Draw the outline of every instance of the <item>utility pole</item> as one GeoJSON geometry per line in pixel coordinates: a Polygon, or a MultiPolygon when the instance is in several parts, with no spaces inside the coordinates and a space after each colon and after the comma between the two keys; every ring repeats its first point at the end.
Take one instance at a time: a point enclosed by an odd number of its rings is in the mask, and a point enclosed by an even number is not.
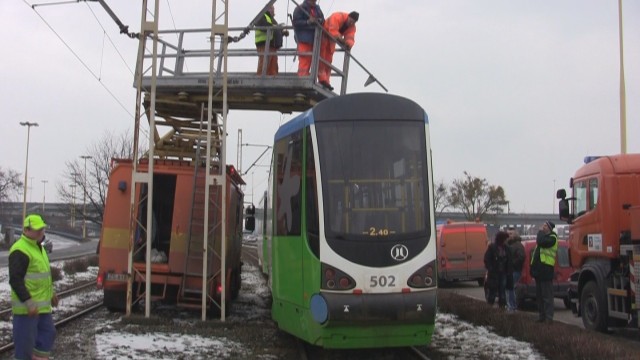
{"type": "Polygon", "coordinates": [[[71,226],[74,230],[75,228],[75,190],[77,186],[75,183],[71,185],[70,184],[72,197],[71,217],[71,226]]]}
{"type": "Polygon", "coordinates": [[[556,179],[553,179],[553,193],[552,210],[552,214],[555,214],[556,202],[555,204],[556,199],[555,195],[556,191],[556,179]]]}
{"type": "Polygon", "coordinates": [[[30,177],[29,180],[30,178],[30,186],[28,187],[29,191],[29,202],[32,202],[32,192],[31,192],[33,189],[33,181],[34,177],[30,177]]]}
{"type": "Polygon", "coordinates": [[[28,131],[27,134],[26,160],[25,163],[24,186],[23,199],[23,215],[22,219],[26,218],[26,200],[28,184],[27,185],[28,162],[29,147],[30,135],[30,128],[33,126],[38,126],[38,123],[24,122],[20,122],[21,127],[22,126],[27,126],[28,131]]]}
{"type": "Polygon", "coordinates": [[[41,181],[43,184],[43,194],[42,209],[43,215],[45,211],[45,206],[46,188],[46,183],[49,181],[47,180],[41,180],[41,181]]]}
{"type": "Polygon", "coordinates": [[[86,168],[87,160],[92,158],[92,156],[87,155],[83,155],[79,157],[83,159],[84,159],[84,183],[83,187],[84,191],[83,204],[83,239],[86,239],[86,207],[87,185],[87,175],[86,168]]]}
{"type": "Polygon", "coordinates": [[[622,8],[622,0],[618,0],[619,30],[619,39],[620,83],[620,128],[621,150],[621,154],[627,154],[626,128],[626,97],[624,67],[623,35],[622,8]]]}
{"type": "Polygon", "coordinates": [[[73,184],[71,185],[72,189],[72,210],[71,214],[72,218],[72,227],[75,231],[75,223],[77,211],[75,200],[76,194],[76,190],[79,184],[78,183],[77,177],[81,175],[80,173],[74,172],[70,174],[73,176],[73,184]]]}

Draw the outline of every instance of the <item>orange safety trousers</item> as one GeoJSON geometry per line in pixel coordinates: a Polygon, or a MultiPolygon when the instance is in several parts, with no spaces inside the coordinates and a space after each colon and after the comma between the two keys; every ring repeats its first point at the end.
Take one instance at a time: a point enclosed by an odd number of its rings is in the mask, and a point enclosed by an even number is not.
{"type": "Polygon", "coordinates": [[[257,45],[257,50],[259,54],[259,58],[258,62],[257,73],[258,75],[262,75],[264,63],[265,58],[268,58],[267,62],[267,66],[266,75],[278,75],[278,60],[276,54],[277,50],[272,47],[269,48],[269,55],[265,54],[266,45],[257,45]]]}
{"type": "Polygon", "coordinates": [[[310,71],[312,55],[300,55],[300,53],[304,53],[308,52],[309,53],[313,51],[313,44],[300,42],[297,44],[298,60],[298,76],[306,76],[310,75],[310,71]]]}
{"type": "Polygon", "coordinates": [[[324,60],[319,62],[318,78],[319,82],[323,82],[330,83],[330,77],[331,71],[330,64],[332,64],[333,56],[335,52],[336,42],[332,39],[325,35],[323,35],[321,44],[320,55],[321,59],[324,60]]]}

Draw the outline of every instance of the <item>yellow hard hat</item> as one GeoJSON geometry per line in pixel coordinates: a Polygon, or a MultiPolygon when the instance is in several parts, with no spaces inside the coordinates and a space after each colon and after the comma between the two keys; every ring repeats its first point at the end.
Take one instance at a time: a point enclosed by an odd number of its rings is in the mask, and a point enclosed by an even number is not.
{"type": "Polygon", "coordinates": [[[29,228],[37,231],[47,227],[47,225],[41,215],[35,214],[29,214],[24,220],[23,227],[25,228],[29,228]]]}

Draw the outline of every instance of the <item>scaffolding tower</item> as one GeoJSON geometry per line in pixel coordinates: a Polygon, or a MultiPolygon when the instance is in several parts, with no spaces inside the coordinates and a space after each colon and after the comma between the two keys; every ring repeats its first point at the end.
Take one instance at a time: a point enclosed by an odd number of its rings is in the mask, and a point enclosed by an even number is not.
{"type": "MultiPolygon", "coordinates": [[[[145,231],[153,226],[153,187],[154,162],[169,160],[189,161],[194,166],[193,195],[187,251],[187,259],[184,271],[181,292],[196,290],[187,286],[196,277],[201,277],[200,302],[202,320],[206,320],[208,300],[213,299],[208,293],[208,284],[213,276],[219,275],[223,286],[220,307],[221,320],[225,320],[226,306],[225,241],[216,242],[212,238],[214,233],[221,233],[222,239],[226,239],[226,222],[227,116],[230,109],[277,111],[283,113],[306,110],[324,99],[346,93],[350,59],[354,61],[370,76],[366,84],[378,81],[348,52],[343,52],[342,66],[330,65],[332,76],[341,80],[335,93],[320,85],[316,80],[320,59],[320,44],[323,34],[322,26],[317,26],[312,53],[301,54],[294,48],[279,49],[276,56],[280,59],[290,59],[302,55],[311,56],[311,76],[298,76],[297,72],[281,72],[276,77],[254,70],[258,53],[252,40],[242,41],[252,30],[265,30],[268,39],[275,28],[257,28],[251,23],[248,27],[232,28],[228,25],[228,0],[212,0],[210,24],[209,28],[159,30],[160,0],[142,0],[141,23],[134,84],[136,91],[132,185],[130,205],[130,228],[126,314],[131,315],[132,305],[144,297],[145,317],[150,317],[152,276],[151,255],[152,231],[145,231]],[[145,265],[134,264],[134,254],[146,249],[145,265]],[[191,232],[196,225],[204,228],[204,239],[197,241],[191,232]],[[201,262],[202,274],[194,274],[188,266],[197,259],[201,262]],[[135,249],[136,235],[146,233],[145,246],[135,249]],[[211,251],[220,263],[219,272],[208,263],[211,251]],[[135,281],[145,283],[144,290],[139,289],[135,299],[132,289],[135,281]],[[141,137],[148,135],[148,150],[141,153],[141,137]],[[143,115],[148,119],[149,131],[146,135],[141,123],[143,115]],[[210,198],[223,199],[218,203],[211,203],[210,198]],[[208,46],[201,45],[203,38],[207,38],[208,46]],[[139,214],[138,210],[146,208],[146,214],[139,214]],[[199,167],[204,167],[204,174],[199,173],[199,167]],[[250,46],[241,48],[242,43],[250,46]],[[202,216],[193,215],[201,212],[202,216]]],[[[271,0],[261,9],[256,18],[263,16],[265,9],[276,1],[271,0]]],[[[283,29],[293,29],[286,26],[278,26],[283,29]]]]}

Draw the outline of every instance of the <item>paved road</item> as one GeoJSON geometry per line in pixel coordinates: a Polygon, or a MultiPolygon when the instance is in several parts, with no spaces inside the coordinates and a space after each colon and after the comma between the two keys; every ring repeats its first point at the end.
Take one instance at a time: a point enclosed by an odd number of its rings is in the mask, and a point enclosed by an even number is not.
{"type": "MultiPolygon", "coordinates": [[[[458,282],[439,289],[442,291],[452,291],[484,301],[485,301],[484,294],[484,289],[475,282],[458,282]]],[[[554,320],[583,328],[582,318],[575,317],[571,311],[571,310],[566,309],[561,299],[555,299],[554,320]]],[[[532,302],[527,302],[521,311],[529,313],[534,317],[537,317],[537,310],[536,305],[532,302]]]]}
{"type": "MultiPolygon", "coordinates": [[[[49,254],[50,261],[55,261],[68,259],[87,255],[96,254],[98,239],[92,239],[86,242],[81,242],[71,239],[65,238],[59,235],[47,234],[47,238],[50,238],[53,242],[53,252],[49,254]]],[[[0,251],[0,266],[8,266],[8,251],[0,251]]]]}

